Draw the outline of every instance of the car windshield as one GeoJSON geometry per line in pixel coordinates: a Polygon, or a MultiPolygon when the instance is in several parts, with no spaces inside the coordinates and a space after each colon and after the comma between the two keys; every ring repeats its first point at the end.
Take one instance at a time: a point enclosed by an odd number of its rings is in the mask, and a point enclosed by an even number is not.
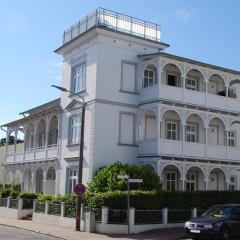
{"type": "Polygon", "coordinates": [[[204,213],[203,212],[202,216],[211,216],[215,218],[227,218],[231,216],[231,212],[232,208],[230,207],[216,206],[214,207],[213,207],[208,210],[204,213]]]}

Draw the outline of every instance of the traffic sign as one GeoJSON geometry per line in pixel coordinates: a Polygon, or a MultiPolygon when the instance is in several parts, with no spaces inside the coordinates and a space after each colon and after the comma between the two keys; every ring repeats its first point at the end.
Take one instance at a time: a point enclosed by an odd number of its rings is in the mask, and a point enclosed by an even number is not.
{"type": "Polygon", "coordinates": [[[79,183],[81,184],[76,184],[74,188],[74,193],[79,196],[85,195],[83,194],[86,192],[86,188],[83,184],[79,183]]]}
{"type": "Polygon", "coordinates": [[[129,182],[132,183],[142,183],[143,181],[143,179],[129,179],[129,182]]]}

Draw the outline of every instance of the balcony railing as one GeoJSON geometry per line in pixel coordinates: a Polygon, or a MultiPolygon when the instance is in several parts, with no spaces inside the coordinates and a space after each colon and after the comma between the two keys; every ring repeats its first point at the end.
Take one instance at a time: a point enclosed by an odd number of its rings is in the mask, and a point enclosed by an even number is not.
{"type": "Polygon", "coordinates": [[[29,161],[35,161],[45,159],[53,159],[58,157],[58,147],[57,145],[53,145],[51,146],[38,148],[32,149],[27,149],[27,150],[23,152],[13,153],[8,153],[5,158],[5,162],[6,164],[11,163],[29,161]]]}
{"type": "Polygon", "coordinates": [[[201,159],[225,160],[236,161],[240,161],[240,147],[231,147],[205,144],[203,143],[194,143],[178,141],[169,140],[160,138],[160,139],[151,140],[147,140],[139,142],[139,148],[138,152],[140,156],[149,155],[160,155],[180,157],[185,157],[201,159]]]}
{"type": "Polygon", "coordinates": [[[68,29],[64,33],[63,40],[63,44],[65,44],[76,38],[90,29],[94,27],[102,27],[122,33],[127,34],[138,37],[157,42],[160,42],[160,26],[156,24],[131,17],[115,12],[107,10],[102,8],[98,8],[97,10],[89,14],[78,22],[73,25],[68,29]]]}

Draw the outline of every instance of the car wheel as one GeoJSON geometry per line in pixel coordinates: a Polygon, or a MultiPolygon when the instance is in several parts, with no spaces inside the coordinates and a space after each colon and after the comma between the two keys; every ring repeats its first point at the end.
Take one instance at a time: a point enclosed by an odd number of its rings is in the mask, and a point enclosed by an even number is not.
{"type": "Polygon", "coordinates": [[[221,240],[229,240],[230,238],[230,231],[229,233],[228,229],[224,228],[223,230],[222,228],[221,235],[221,240]]]}

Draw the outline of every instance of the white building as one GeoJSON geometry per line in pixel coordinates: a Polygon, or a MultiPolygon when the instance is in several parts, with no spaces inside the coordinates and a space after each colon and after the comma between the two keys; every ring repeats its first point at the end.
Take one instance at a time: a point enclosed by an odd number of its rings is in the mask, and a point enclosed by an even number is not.
{"type": "Polygon", "coordinates": [[[238,86],[240,82],[240,72],[168,54],[162,51],[170,46],[161,42],[160,29],[158,25],[99,8],[64,32],[63,45],[54,51],[63,57],[62,76],[62,86],[74,92],[74,94],[62,93],[61,98],[23,113],[24,118],[5,125],[9,134],[13,132],[24,131],[25,135],[24,152],[6,153],[5,166],[14,173],[18,169],[22,174],[22,184],[24,191],[33,191],[49,193],[70,193],[77,180],[77,172],[79,148],[79,139],[81,106],[76,99],[80,95],[87,101],[86,112],[83,177],[84,183],[90,181],[98,167],[118,161],[130,163],[151,165],[160,176],[165,190],[215,190],[240,189],[240,92],[238,86]]]}

